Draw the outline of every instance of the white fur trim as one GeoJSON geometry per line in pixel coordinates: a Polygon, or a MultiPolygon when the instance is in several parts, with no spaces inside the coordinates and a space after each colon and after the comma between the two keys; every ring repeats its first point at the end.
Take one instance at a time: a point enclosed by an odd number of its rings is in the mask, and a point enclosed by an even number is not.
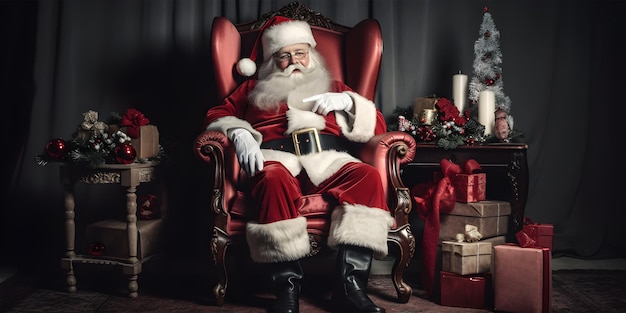
{"type": "Polygon", "coordinates": [[[286,21],[288,22],[283,22],[270,27],[263,32],[262,40],[264,61],[266,60],[283,47],[294,44],[303,43],[308,43],[313,49],[316,45],[316,42],[314,38],[309,23],[302,21],[286,21]]]}
{"type": "Polygon", "coordinates": [[[349,94],[353,99],[355,111],[353,118],[347,118],[347,114],[336,114],[338,124],[339,124],[345,137],[352,141],[359,142],[367,142],[370,138],[374,136],[374,132],[376,127],[377,113],[374,103],[366,98],[356,93],[347,91],[345,93],[349,94]]]}
{"type": "Polygon", "coordinates": [[[313,153],[301,156],[300,161],[312,183],[317,186],[334,174],[344,165],[349,162],[361,162],[360,160],[352,156],[346,152],[332,150],[329,150],[318,153],[313,153]]]}
{"type": "Polygon", "coordinates": [[[300,172],[302,170],[302,166],[299,161],[297,156],[291,153],[278,150],[263,149],[261,150],[266,161],[277,161],[284,165],[290,172],[293,177],[297,176],[300,172]]]}
{"type": "Polygon", "coordinates": [[[339,206],[335,208],[331,216],[331,225],[328,243],[330,247],[336,247],[343,244],[369,248],[373,250],[375,258],[382,259],[388,254],[387,239],[388,232],[393,225],[393,219],[389,212],[383,210],[378,208],[372,208],[358,204],[350,204],[344,203],[343,206],[339,206]]]}
{"type": "Polygon", "coordinates": [[[304,128],[315,128],[319,130],[323,130],[326,126],[325,119],[322,115],[309,111],[301,110],[291,107],[286,113],[288,123],[288,127],[284,135],[290,135],[296,130],[304,128]]]}
{"type": "Polygon", "coordinates": [[[256,64],[252,59],[248,58],[241,58],[237,63],[236,67],[237,71],[240,75],[248,77],[253,76],[256,72],[257,68],[256,64]]]}
{"type": "Polygon", "coordinates": [[[259,144],[262,142],[262,137],[261,133],[255,130],[247,121],[237,118],[233,116],[225,116],[218,119],[207,125],[206,130],[216,130],[228,135],[228,130],[238,128],[243,128],[248,130],[253,136],[259,144]]]}
{"type": "Polygon", "coordinates": [[[261,224],[250,222],[246,225],[246,239],[248,243],[252,260],[259,263],[266,263],[290,261],[297,260],[309,254],[311,249],[310,243],[307,231],[307,223],[306,218],[301,216],[296,218],[265,224],[261,224]]]}

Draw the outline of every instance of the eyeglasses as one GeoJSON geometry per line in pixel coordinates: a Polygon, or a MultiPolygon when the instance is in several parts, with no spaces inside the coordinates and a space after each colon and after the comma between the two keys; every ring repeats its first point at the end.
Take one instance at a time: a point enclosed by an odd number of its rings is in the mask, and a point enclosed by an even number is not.
{"type": "Polygon", "coordinates": [[[291,59],[296,60],[300,60],[307,56],[309,52],[307,51],[295,51],[293,54],[291,53],[286,52],[275,56],[278,60],[282,62],[286,62],[290,60],[291,59]]]}

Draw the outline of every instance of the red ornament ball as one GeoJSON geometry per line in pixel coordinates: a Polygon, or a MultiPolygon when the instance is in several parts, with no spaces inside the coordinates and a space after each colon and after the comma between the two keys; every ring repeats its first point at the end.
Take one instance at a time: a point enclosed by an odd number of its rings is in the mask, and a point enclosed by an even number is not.
{"type": "Polygon", "coordinates": [[[118,163],[123,164],[129,164],[134,162],[136,157],[136,151],[132,145],[127,143],[123,143],[115,147],[114,151],[115,159],[118,163]]]}
{"type": "Polygon", "coordinates": [[[493,85],[495,81],[492,79],[487,79],[485,82],[487,86],[491,86],[493,85]]]}
{"type": "Polygon", "coordinates": [[[67,145],[66,143],[63,139],[57,138],[49,141],[46,146],[45,151],[48,157],[49,157],[55,160],[62,160],[65,158],[67,151],[67,145]]]}
{"type": "Polygon", "coordinates": [[[90,242],[89,245],[88,253],[93,256],[100,256],[104,255],[105,249],[105,245],[101,242],[90,242]]]}

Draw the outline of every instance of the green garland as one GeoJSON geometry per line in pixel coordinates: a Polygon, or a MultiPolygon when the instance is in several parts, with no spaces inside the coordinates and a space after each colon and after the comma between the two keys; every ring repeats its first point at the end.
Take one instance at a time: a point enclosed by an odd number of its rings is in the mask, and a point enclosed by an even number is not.
{"type": "MultiPolygon", "coordinates": [[[[485,126],[479,123],[473,116],[472,118],[468,109],[462,117],[456,107],[447,98],[439,98],[435,105],[437,114],[435,119],[428,125],[425,120],[414,117],[413,107],[400,108],[396,109],[391,117],[388,121],[388,126],[389,130],[406,132],[410,134],[415,138],[417,142],[433,142],[439,147],[446,149],[453,149],[463,145],[471,145],[483,143],[503,142],[492,135],[484,135],[485,130],[485,126]]],[[[514,142],[523,137],[523,132],[512,129],[508,142],[514,142]]]]}
{"type": "MultiPolygon", "coordinates": [[[[50,162],[66,162],[89,168],[94,168],[106,164],[114,164],[118,163],[115,152],[116,148],[121,145],[130,145],[131,139],[127,133],[119,129],[110,128],[114,125],[119,126],[122,116],[115,112],[111,113],[109,118],[104,122],[98,122],[98,112],[90,111],[83,113],[84,120],[73,134],[71,139],[67,140],[60,138],[51,139],[43,152],[35,156],[35,160],[38,165],[44,166],[50,162]]],[[[158,156],[148,159],[136,158],[137,162],[142,163],[153,160],[159,160],[164,157],[163,147],[159,145],[159,152],[158,156]]]]}

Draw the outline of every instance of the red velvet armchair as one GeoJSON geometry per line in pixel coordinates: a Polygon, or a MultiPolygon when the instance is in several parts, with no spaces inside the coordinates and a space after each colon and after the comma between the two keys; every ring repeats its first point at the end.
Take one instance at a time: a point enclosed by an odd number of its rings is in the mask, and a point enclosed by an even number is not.
{"type": "MultiPolygon", "coordinates": [[[[293,3],[283,9],[269,13],[253,23],[235,25],[225,17],[217,17],[213,20],[211,46],[218,94],[222,98],[230,94],[244,78],[236,74],[235,65],[242,56],[247,56],[258,34],[258,28],[274,15],[280,15],[309,22],[312,26],[313,34],[318,44],[317,48],[325,58],[328,67],[336,79],[344,82],[366,98],[374,100],[382,52],[382,40],[380,26],[376,20],[366,19],[352,28],[339,25],[301,5],[293,3]]],[[[194,148],[195,154],[208,166],[208,170],[214,177],[212,196],[210,206],[215,216],[211,250],[218,273],[218,281],[213,290],[218,306],[224,303],[228,282],[226,255],[229,246],[236,243],[245,244],[245,227],[248,216],[245,193],[240,189],[246,178],[245,172],[241,170],[232,143],[222,132],[206,131],[197,137],[194,148]]],[[[413,289],[403,281],[403,273],[414,253],[415,240],[409,228],[408,217],[411,207],[409,192],[400,179],[400,166],[411,161],[415,153],[416,143],[411,136],[403,132],[389,132],[375,137],[356,149],[355,153],[362,161],[372,164],[378,169],[383,181],[390,210],[395,219],[395,224],[388,234],[389,254],[395,257],[391,278],[396,289],[399,302],[408,302],[413,289]]],[[[324,249],[330,225],[330,213],[335,204],[329,203],[319,195],[305,195],[300,200],[300,211],[307,219],[307,226],[312,248],[311,256],[324,249]]]]}

